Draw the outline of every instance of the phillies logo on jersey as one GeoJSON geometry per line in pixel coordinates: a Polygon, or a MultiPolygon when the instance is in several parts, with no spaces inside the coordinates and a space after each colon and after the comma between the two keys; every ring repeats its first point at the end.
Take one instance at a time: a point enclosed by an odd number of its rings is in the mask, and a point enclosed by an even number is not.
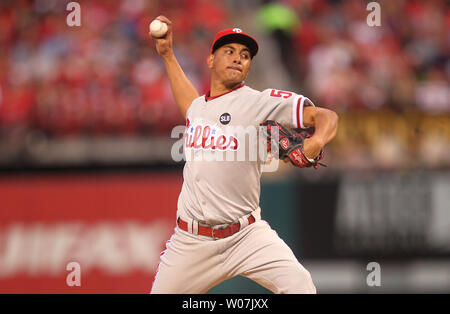
{"type": "Polygon", "coordinates": [[[239,146],[239,142],[237,138],[233,135],[228,135],[223,133],[222,129],[214,125],[198,123],[192,123],[192,125],[188,119],[188,121],[185,133],[185,148],[189,149],[189,148],[202,150],[237,151],[239,146]]]}

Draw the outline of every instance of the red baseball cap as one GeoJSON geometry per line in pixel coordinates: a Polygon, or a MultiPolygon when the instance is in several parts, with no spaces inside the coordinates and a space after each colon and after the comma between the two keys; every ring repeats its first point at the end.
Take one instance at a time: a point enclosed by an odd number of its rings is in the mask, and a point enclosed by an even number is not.
{"type": "Polygon", "coordinates": [[[211,55],[216,50],[222,46],[228,43],[239,43],[244,45],[248,47],[252,58],[257,54],[258,50],[258,45],[256,40],[247,34],[239,28],[230,28],[221,31],[217,33],[214,39],[213,43],[211,47],[211,55]]]}

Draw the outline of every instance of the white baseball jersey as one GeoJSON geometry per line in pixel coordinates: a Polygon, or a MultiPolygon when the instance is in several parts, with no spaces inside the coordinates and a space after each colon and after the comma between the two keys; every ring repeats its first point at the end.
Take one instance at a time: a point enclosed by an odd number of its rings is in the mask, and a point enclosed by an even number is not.
{"type": "MultiPolygon", "coordinates": [[[[234,128],[257,130],[261,122],[270,119],[292,127],[303,127],[303,106],[311,103],[304,97],[295,93],[270,89],[261,92],[242,85],[236,89],[214,98],[203,96],[194,100],[187,112],[187,125],[184,136],[186,162],[183,175],[184,181],[178,202],[178,217],[187,223],[187,230],[177,227],[161,255],[151,293],[204,293],[224,280],[241,275],[254,281],[275,293],[317,293],[310,274],[299,262],[292,251],[286,244],[260,215],[259,200],[263,158],[251,158],[251,146],[255,139],[247,141],[239,132],[233,132],[234,128]],[[227,237],[219,239],[197,233],[201,224],[214,226],[214,230],[239,221],[239,231],[227,237]],[[228,160],[229,155],[242,156],[244,150],[243,159],[228,160]],[[255,220],[250,224],[248,218],[251,214],[255,220]]],[[[267,145],[264,141],[264,152],[267,145]]]]}
{"type": "Polygon", "coordinates": [[[210,225],[229,224],[250,213],[260,215],[259,199],[260,195],[260,178],[262,174],[261,159],[251,159],[248,151],[250,143],[229,130],[238,127],[242,129],[257,129],[261,123],[267,120],[274,120],[288,127],[303,128],[303,106],[312,104],[308,98],[295,93],[273,89],[267,89],[261,92],[242,84],[237,88],[224,94],[214,97],[208,97],[204,95],[195,99],[188,110],[186,117],[187,125],[184,137],[184,147],[187,160],[183,171],[184,181],[178,201],[178,216],[185,219],[192,219],[204,224],[210,225]],[[247,150],[243,161],[226,159],[226,154],[239,154],[243,148],[247,150]],[[222,159],[218,160],[218,154],[222,159]]]}

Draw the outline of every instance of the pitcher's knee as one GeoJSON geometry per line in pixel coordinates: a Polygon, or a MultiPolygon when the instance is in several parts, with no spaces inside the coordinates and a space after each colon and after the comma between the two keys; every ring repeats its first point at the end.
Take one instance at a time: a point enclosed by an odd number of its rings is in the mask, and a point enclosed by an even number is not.
{"type": "Polygon", "coordinates": [[[301,268],[297,270],[294,275],[289,277],[287,286],[279,293],[294,294],[316,294],[316,289],[312,280],[311,274],[305,268],[301,267],[301,268]]]}

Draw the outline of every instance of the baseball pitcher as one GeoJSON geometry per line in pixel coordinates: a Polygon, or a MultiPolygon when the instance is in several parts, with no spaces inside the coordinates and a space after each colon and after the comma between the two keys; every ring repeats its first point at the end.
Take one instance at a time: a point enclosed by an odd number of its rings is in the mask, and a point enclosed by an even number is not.
{"type": "Polygon", "coordinates": [[[172,49],[172,22],[164,16],[158,16],[158,20],[167,24],[167,32],[164,37],[154,38],[157,51],[164,63],[175,100],[186,120],[184,148],[186,153],[192,153],[194,158],[187,158],[183,173],[184,180],[178,202],[176,227],[161,256],[151,293],[205,293],[220,282],[239,275],[247,277],[275,293],[317,293],[309,272],[299,262],[291,250],[266,221],[261,220],[260,196],[261,160],[232,160],[212,158],[195,158],[199,154],[213,155],[236,151],[243,148],[239,138],[227,133],[227,127],[266,127],[268,135],[267,146],[277,145],[276,150],[280,159],[288,160],[296,167],[317,166],[323,152],[323,148],[336,134],[338,117],[334,112],[314,105],[307,97],[297,93],[272,89],[258,91],[246,86],[244,82],[250,70],[251,63],[258,51],[257,41],[239,28],[226,29],[217,33],[206,61],[211,74],[210,89],[206,95],[200,96],[179,65],[172,49]],[[314,127],[314,133],[293,133],[290,129],[305,129],[314,127]],[[272,142],[275,133],[278,141],[272,142]]]}

